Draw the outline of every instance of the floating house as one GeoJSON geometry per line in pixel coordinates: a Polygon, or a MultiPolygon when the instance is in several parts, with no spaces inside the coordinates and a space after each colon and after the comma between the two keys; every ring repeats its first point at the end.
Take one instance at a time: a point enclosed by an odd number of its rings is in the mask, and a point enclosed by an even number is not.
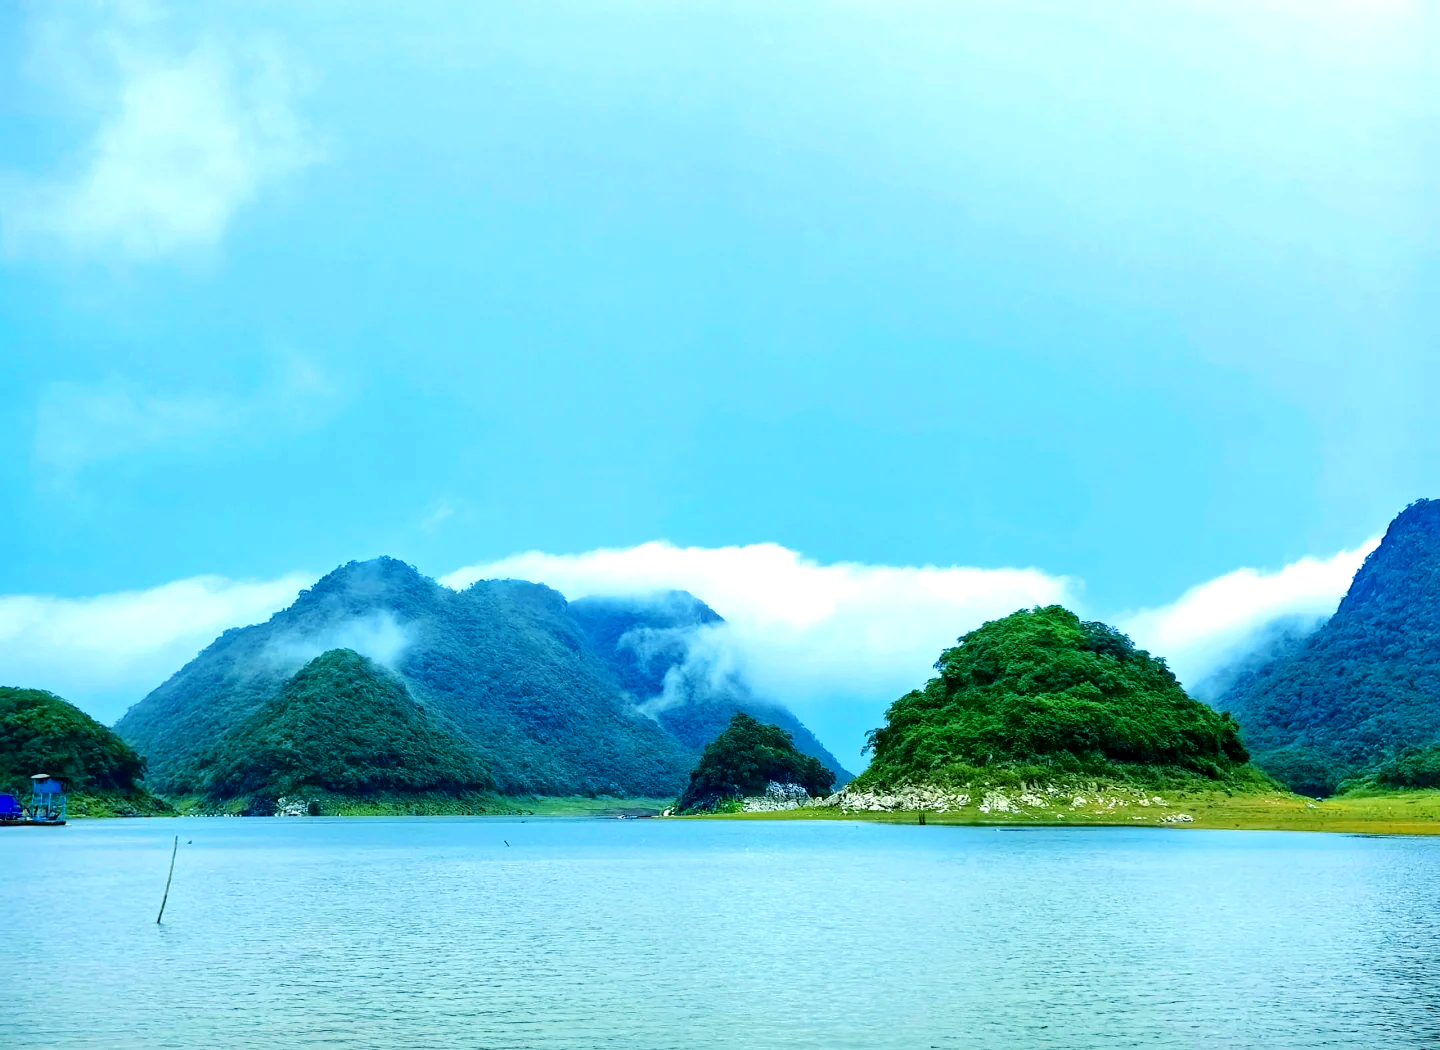
{"type": "Polygon", "coordinates": [[[29,805],[24,805],[12,795],[0,793],[0,826],[58,826],[66,824],[66,786],[63,779],[46,773],[39,773],[32,776],[32,793],[29,805]]]}

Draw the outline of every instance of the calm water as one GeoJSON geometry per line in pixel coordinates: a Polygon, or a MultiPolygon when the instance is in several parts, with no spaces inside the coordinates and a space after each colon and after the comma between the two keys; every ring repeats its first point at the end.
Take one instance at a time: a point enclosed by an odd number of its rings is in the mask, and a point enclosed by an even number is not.
{"type": "Polygon", "coordinates": [[[840,824],[462,819],[83,821],[62,829],[0,831],[0,1047],[11,1048],[590,1048],[883,1048],[1392,1047],[1440,1046],[1440,840],[1132,829],[974,829],[840,824]],[[154,923],[174,832],[182,839],[164,926],[154,923]]]}

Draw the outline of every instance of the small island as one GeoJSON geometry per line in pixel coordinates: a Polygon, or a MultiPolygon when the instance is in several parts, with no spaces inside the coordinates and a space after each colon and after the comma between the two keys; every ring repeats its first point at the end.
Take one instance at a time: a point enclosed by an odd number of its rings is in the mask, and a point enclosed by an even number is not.
{"type": "Polygon", "coordinates": [[[789,733],[777,726],[764,724],[741,711],[733,715],[727,727],[705,749],[675,810],[680,814],[772,811],[794,809],[828,793],[836,776],[814,758],[798,751],[789,733]]]}

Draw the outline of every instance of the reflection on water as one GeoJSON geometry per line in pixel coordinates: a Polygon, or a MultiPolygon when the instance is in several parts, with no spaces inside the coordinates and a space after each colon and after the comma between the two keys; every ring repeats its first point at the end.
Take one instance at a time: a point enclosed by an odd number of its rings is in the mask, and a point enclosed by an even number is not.
{"type": "Polygon", "coordinates": [[[413,818],[404,820],[265,819],[78,822],[64,829],[0,830],[0,864],[6,887],[0,918],[0,1047],[10,1048],[488,1048],[1063,1048],[1175,1047],[1362,1048],[1433,1046],[1440,1042],[1440,840],[1140,829],[990,829],[843,824],[413,818]],[[154,924],[174,832],[182,840],[164,926],[154,924]]]}

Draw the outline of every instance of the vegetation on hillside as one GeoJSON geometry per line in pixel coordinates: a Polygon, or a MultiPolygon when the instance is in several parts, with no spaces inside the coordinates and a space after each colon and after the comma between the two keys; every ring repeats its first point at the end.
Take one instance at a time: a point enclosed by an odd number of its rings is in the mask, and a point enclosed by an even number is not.
{"type": "Polygon", "coordinates": [[[31,774],[43,772],[66,779],[71,795],[71,812],[82,816],[90,810],[120,812],[154,812],[161,807],[139,783],[146,762],[116,734],[55,694],[42,690],[0,686],[0,790],[28,800],[31,774]]]}
{"type": "Polygon", "coordinates": [[[117,735],[55,694],[42,690],[0,687],[0,790],[29,792],[31,774],[45,772],[65,778],[74,790],[132,791],[144,772],[144,760],[117,735]]]}
{"type": "Polygon", "coordinates": [[[1440,746],[1408,748],[1375,763],[1358,775],[1343,782],[1340,787],[1344,793],[1440,789],[1440,746]]]}
{"type": "MultiPolygon", "coordinates": [[[[682,697],[679,706],[647,705],[654,673],[663,676],[683,655],[685,647],[643,661],[623,637],[674,628],[680,633],[720,618],[688,594],[667,602],[570,603],[549,587],[515,580],[484,580],[456,592],[392,558],[342,565],[265,623],[228,631],[127,713],[115,728],[150,759],[147,782],[157,790],[180,794],[194,791],[197,761],[271,700],[305,661],[329,649],[386,650],[386,666],[400,677],[411,695],[473,749],[493,777],[496,791],[506,795],[672,797],[681,791],[702,747],[741,704],[732,696],[682,697]]],[[[797,741],[814,740],[784,711],[797,741]]]]}
{"type": "Polygon", "coordinates": [[[266,799],[303,794],[308,790],[348,795],[393,791],[406,792],[438,791],[455,794],[493,788],[493,781],[473,748],[442,726],[409,695],[402,680],[350,649],[335,649],[313,659],[285,684],[278,694],[196,761],[188,785],[215,800],[257,796],[266,799]]]}
{"type": "Polygon", "coordinates": [[[939,675],[889,706],[885,725],[867,736],[874,761],[856,783],[873,785],[971,779],[980,771],[1002,768],[1038,778],[1077,775],[1143,780],[1154,776],[1260,786],[1268,781],[1252,768],[1235,720],[1187,696],[1163,660],[1135,647],[1128,637],[1103,623],[1083,621],[1060,605],[1016,612],[972,631],[940,655],[935,667],[939,675]]]}
{"type": "Polygon", "coordinates": [[[1422,500],[1410,505],[1393,521],[1379,547],[1367,557],[1334,616],[1300,644],[1268,664],[1240,675],[1216,703],[1236,716],[1259,765],[1301,794],[1324,795],[1406,748],[1440,743],[1440,501],[1422,500]]]}
{"type": "Polygon", "coordinates": [[[777,726],[763,724],[743,712],[737,712],[732,717],[727,728],[706,747],[677,806],[680,812],[694,812],[712,809],[726,801],[765,793],[771,782],[800,785],[811,795],[826,794],[835,782],[834,774],[813,757],[802,754],[796,749],[789,733],[777,726]]]}
{"type": "Polygon", "coordinates": [[[481,581],[457,593],[394,559],[383,558],[338,568],[265,624],[229,631],[127,713],[116,729],[150,757],[150,783],[160,791],[185,792],[198,758],[272,699],[305,659],[365,635],[387,638],[393,653],[388,664],[403,680],[413,696],[475,750],[502,794],[662,796],[680,791],[695,754],[668,735],[654,720],[637,714],[589,648],[562,595],[546,587],[521,581],[481,581]]]}

